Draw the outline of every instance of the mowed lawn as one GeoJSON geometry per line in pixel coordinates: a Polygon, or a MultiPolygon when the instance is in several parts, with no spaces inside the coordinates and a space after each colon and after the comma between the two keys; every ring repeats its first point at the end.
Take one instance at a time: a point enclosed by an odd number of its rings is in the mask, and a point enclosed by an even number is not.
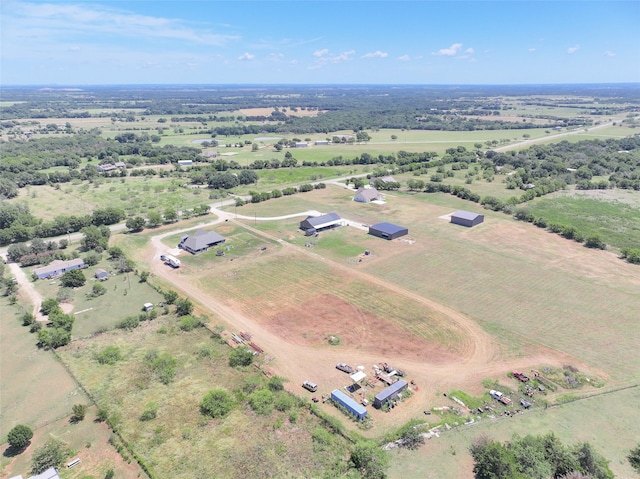
{"type": "Polygon", "coordinates": [[[637,477],[626,458],[631,448],[637,446],[640,421],[637,406],[640,401],[640,389],[635,387],[585,399],[549,409],[534,409],[524,414],[492,420],[483,420],[468,427],[461,427],[444,433],[438,438],[432,438],[416,451],[394,450],[391,454],[391,466],[388,472],[389,479],[399,479],[409,477],[418,477],[426,479],[472,479],[473,460],[467,450],[477,436],[485,435],[500,441],[508,441],[515,432],[521,436],[532,435],[542,435],[552,432],[567,445],[586,441],[592,444],[597,451],[610,461],[610,467],[619,479],[637,477]]]}

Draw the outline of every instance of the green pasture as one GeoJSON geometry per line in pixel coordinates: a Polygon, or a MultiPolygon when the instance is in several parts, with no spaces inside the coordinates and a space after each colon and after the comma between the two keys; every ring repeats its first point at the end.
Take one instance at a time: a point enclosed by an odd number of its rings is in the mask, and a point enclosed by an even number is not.
{"type": "Polygon", "coordinates": [[[61,185],[60,189],[45,185],[20,189],[18,197],[9,201],[16,202],[25,202],[34,216],[48,221],[61,214],[70,215],[79,215],[90,214],[94,209],[112,207],[123,209],[127,216],[144,215],[151,211],[156,211],[162,214],[167,207],[180,211],[211,202],[208,189],[186,188],[179,186],[184,182],[178,178],[169,179],[145,177],[128,177],[126,178],[104,178],[93,184],[86,182],[72,182],[61,185]]]}
{"type": "MultiPolygon", "coordinates": [[[[604,201],[600,199],[574,195],[569,197],[563,192],[550,198],[539,198],[529,203],[527,209],[536,217],[546,218],[547,222],[568,226],[573,226],[586,237],[597,236],[616,250],[627,248],[635,249],[640,247],[640,210],[637,205],[629,204],[617,201],[604,201]]],[[[636,198],[640,195],[636,194],[636,198]]]]}
{"type": "MultiPolygon", "coordinates": [[[[74,323],[72,333],[74,338],[90,336],[96,332],[113,329],[124,317],[141,314],[144,303],[149,302],[155,304],[163,300],[163,297],[146,283],[141,283],[138,276],[133,272],[120,274],[116,273],[116,265],[111,261],[105,260],[94,266],[82,270],[88,280],[84,286],[72,290],[70,302],[73,306],[74,323]],[[97,281],[94,277],[95,270],[99,268],[104,269],[111,274],[108,280],[99,282],[106,288],[106,293],[95,297],[91,294],[93,286],[97,281]]],[[[34,283],[38,291],[46,298],[55,298],[60,288],[59,280],[39,280],[34,283]]]]}
{"type": "Polygon", "coordinates": [[[464,426],[442,433],[439,437],[430,439],[416,451],[398,449],[391,451],[391,466],[388,472],[389,479],[398,479],[408,477],[419,477],[427,479],[453,479],[472,476],[473,461],[467,449],[476,438],[485,434],[495,440],[508,441],[514,433],[521,435],[542,435],[552,432],[566,444],[573,444],[586,441],[592,444],[597,451],[610,461],[611,470],[620,478],[632,478],[635,474],[626,458],[631,448],[638,444],[637,432],[640,428],[640,417],[637,413],[637,405],[640,400],[640,390],[635,387],[580,400],[548,409],[533,409],[521,415],[496,419],[483,419],[470,426],[464,426]]]}
{"type": "Polygon", "coordinates": [[[311,440],[311,432],[321,424],[297,400],[293,400],[291,409],[283,412],[275,410],[267,415],[257,415],[245,404],[252,384],[260,385],[263,377],[253,369],[238,370],[228,367],[229,347],[212,338],[206,329],[197,329],[190,332],[180,332],[175,318],[167,316],[147,323],[130,332],[114,332],[78,342],[61,352],[62,359],[97,399],[99,407],[105,409],[123,437],[158,477],[208,477],[213,470],[221,477],[265,477],[272,474],[282,477],[292,474],[296,477],[314,477],[325,474],[332,475],[331,469],[339,451],[346,447],[345,441],[337,435],[331,435],[328,446],[317,450],[311,440]],[[199,403],[207,392],[219,386],[231,393],[235,404],[234,410],[222,419],[205,418],[199,411],[199,403]],[[170,354],[176,361],[176,377],[166,385],[154,378],[145,362],[145,357],[152,351],[162,354],[170,354]],[[94,359],[96,354],[110,344],[119,348],[123,358],[114,365],[101,365],[94,359]],[[150,403],[157,404],[157,418],[145,421],[140,420],[141,414],[150,403]]]}
{"type": "MultiPolygon", "coordinates": [[[[36,334],[29,333],[29,328],[22,325],[21,317],[24,312],[33,310],[26,302],[13,306],[9,305],[7,297],[1,297],[0,302],[0,321],[2,333],[0,337],[0,362],[2,366],[2,386],[0,390],[0,403],[2,407],[0,418],[0,443],[5,443],[8,431],[17,424],[26,424],[34,430],[71,415],[72,406],[77,403],[88,403],[88,399],[63,367],[56,359],[51,351],[45,351],[38,348],[36,334]]],[[[2,457],[1,465],[5,465],[6,458],[2,457]]]]}

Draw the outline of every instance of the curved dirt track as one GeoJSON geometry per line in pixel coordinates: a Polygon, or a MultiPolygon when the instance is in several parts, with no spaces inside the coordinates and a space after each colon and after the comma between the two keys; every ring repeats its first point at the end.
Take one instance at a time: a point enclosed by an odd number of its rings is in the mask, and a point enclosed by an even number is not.
{"type": "MultiPolygon", "coordinates": [[[[249,317],[231,305],[209,293],[199,289],[189,280],[180,276],[179,272],[164,265],[158,258],[167,248],[161,243],[164,237],[228,221],[233,222],[256,234],[277,242],[285,249],[291,249],[327,263],[333,268],[353,276],[354,270],[348,266],[328,260],[308,250],[275,238],[269,234],[235,220],[235,218],[250,220],[268,220],[264,218],[244,217],[213,209],[218,219],[197,227],[161,234],[153,237],[150,245],[143,253],[153,273],[205,308],[204,313],[213,313],[220,318],[213,321],[226,323],[232,331],[250,331],[255,342],[263,348],[267,357],[273,358],[267,365],[273,372],[290,380],[288,388],[298,394],[303,394],[298,386],[304,379],[310,379],[322,386],[339,384],[349,378],[334,369],[334,365],[339,362],[365,366],[365,372],[371,373],[371,365],[384,360],[394,363],[406,370],[419,387],[404,409],[408,418],[429,406],[436,392],[449,390],[453,388],[466,388],[471,391],[480,389],[483,378],[508,372],[511,366],[503,359],[498,341],[486,332],[472,319],[458,311],[375,276],[358,270],[358,278],[423,305],[427,309],[440,313],[449,322],[448,327],[454,326],[461,340],[454,360],[428,361],[405,357],[399,358],[386,358],[372,351],[294,343],[287,340],[256,318],[249,317]]],[[[559,364],[560,359],[566,359],[554,351],[537,351],[530,357],[517,359],[520,365],[525,361],[529,364],[559,364]]],[[[394,413],[393,418],[381,414],[378,419],[398,421],[400,414],[394,413]]],[[[287,216],[286,218],[308,215],[310,211],[287,216]]]]}

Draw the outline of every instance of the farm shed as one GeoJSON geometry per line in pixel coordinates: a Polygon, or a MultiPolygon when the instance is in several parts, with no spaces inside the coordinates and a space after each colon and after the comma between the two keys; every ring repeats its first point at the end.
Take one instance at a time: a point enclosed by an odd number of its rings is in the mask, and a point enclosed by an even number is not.
{"type": "Polygon", "coordinates": [[[94,273],[95,278],[100,280],[104,280],[108,279],[109,275],[107,271],[103,269],[96,269],[95,274],[94,273]]]}
{"type": "Polygon", "coordinates": [[[354,383],[356,383],[364,379],[367,375],[363,371],[359,371],[351,375],[350,376],[350,377],[354,383]]]}
{"type": "Polygon", "coordinates": [[[366,408],[341,391],[336,389],[331,394],[331,399],[341,406],[345,408],[349,413],[354,415],[358,420],[362,420],[366,417],[367,413],[366,408]]]}
{"type": "Polygon", "coordinates": [[[183,166],[189,166],[193,165],[193,161],[191,160],[178,160],[178,165],[183,166]]]}
{"type": "Polygon", "coordinates": [[[304,220],[300,222],[300,229],[307,231],[311,229],[315,229],[315,231],[319,231],[340,226],[343,224],[343,220],[341,218],[336,212],[314,217],[313,216],[309,216],[304,220]]]}
{"type": "Polygon", "coordinates": [[[80,257],[69,261],[57,260],[52,261],[49,265],[34,269],[33,272],[40,279],[42,279],[59,276],[70,270],[86,268],[84,262],[80,257]]]}
{"type": "Polygon", "coordinates": [[[363,203],[367,203],[378,200],[383,200],[384,196],[378,192],[375,188],[370,188],[360,187],[356,192],[353,199],[354,201],[363,203]]]}
{"type": "Polygon", "coordinates": [[[30,477],[29,479],[60,479],[58,472],[54,467],[50,467],[50,468],[39,474],[30,477]]]}
{"type": "Polygon", "coordinates": [[[403,380],[399,380],[390,386],[385,389],[375,396],[373,405],[377,408],[380,408],[390,401],[396,398],[401,392],[407,388],[407,382],[403,380]]]}
{"type": "Polygon", "coordinates": [[[178,247],[187,251],[193,254],[196,254],[208,250],[209,248],[225,242],[225,238],[218,234],[212,231],[207,231],[201,229],[192,235],[184,236],[181,241],[178,247]]]}
{"type": "Polygon", "coordinates": [[[391,176],[386,176],[384,177],[380,177],[378,178],[374,177],[370,178],[369,183],[371,185],[375,185],[376,181],[379,180],[385,184],[390,183],[396,183],[396,180],[391,176]]]}
{"type": "Polygon", "coordinates": [[[370,226],[369,229],[368,234],[379,237],[384,239],[391,240],[408,234],[408,229],[404,227],[385,222],[383,222],[370,226]]]}
{"type": "Polygon", "coordinates": [[[472,227],[478,225],[484,221],[484,215],[461,210],[451,213],[451,221],[449,222],[456,224],[468,227],[472,227]]]}

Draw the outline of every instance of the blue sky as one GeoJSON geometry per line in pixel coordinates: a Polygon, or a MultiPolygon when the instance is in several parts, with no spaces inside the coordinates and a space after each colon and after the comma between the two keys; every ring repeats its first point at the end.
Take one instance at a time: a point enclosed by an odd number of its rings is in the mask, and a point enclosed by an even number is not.
{"type": "Polygon", "coordinates": [[[447,1],[240,1],[64,1],[1,1],[0,82],[5,85],[166,84],[506,84],[640,82],[640,1],[447,1]]]}

